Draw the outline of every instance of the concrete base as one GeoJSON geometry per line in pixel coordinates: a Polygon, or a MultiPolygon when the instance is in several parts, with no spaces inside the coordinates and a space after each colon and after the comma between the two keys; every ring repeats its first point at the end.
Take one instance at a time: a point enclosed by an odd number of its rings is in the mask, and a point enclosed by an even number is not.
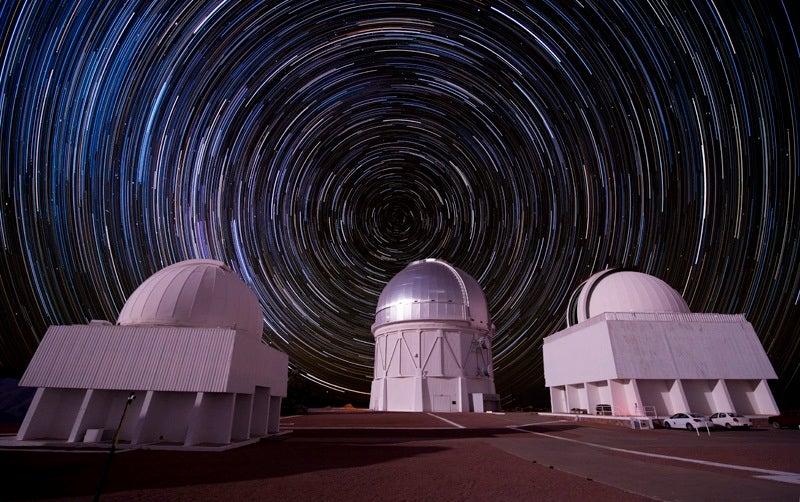
{"type": "Polygon", "coordinates": [[[146,445],[142,445],[140,449],[145,450],[181,451],[198,452],[218,452],[225,451],[253,444],[259,442],[262,438],[250,438],[243,440],[237,441],[225,444],[198,444],[186,446],[179,444],[160,444],[158,443],[146,445]]]}
{"type": "MultiPolygon", "coordinates": [[[[597,415],[542,412],[537,414],[543,416],[563,418],[578,422],[582,422],[611,425],[616,425],[631,428],[631,421],[640,421],[649,422],[651,429],[654,425],[661,426],[664,419],[669,418],[669,416],[659,416],[655,417],[643,416],[605,416],[597,415]]],[[[751,422],[753,428],[768,427],[768,419],[769,415],[745,415],[751,422]]]]}
{"type": "Polygon", "coordinates": [[[237,444],[250,439],[256,439],[279,432],[279,416],[282,396],[271,394],[269,388],[256,386],[254,393],[137,391],[134,400],[127,406],[128,391],[114,390],[38,388],[24,420],[16,436],[17,441],[28,444],[44,442],[48,445],[78,444],[91,445],[109,445],[115,430],[119,427],[119,444],[146,445],[158,444],[190,451],[196,446],[237,444]]]}
{"type": "Polygon", "coordinates": [[[649,426],[641,428],[653,428],[654,423],[658,421],[655,417],[639,416],[609,416],[582,414],[552,413],[547,413],[541,412],[539,416],[548,416],[552,417],[565,418],[578,422],[582,421],[591,423],[622,426],[628,428],[633,428],[632,423],[636,421],[641,423],[645,423],[649,426]]]}
{"type": "MultiPolygon", "coordinates": [[[[177,443],[161,442],[132,444],[128,443],[117,443],[116,452],[120,453],[137,450],[153,450],[195,452],[221,452],[257,443],[262,440],[278,440],[283,439],[293,431],[288,430],[262,437],[255,437],[223,444],[204,444],[186,445],[177,443]]],[[[100,442],[90,443],[41,440],[0,439],[0,449],[11,449],[50,452],[54,451],[90,453],[108,453],[110,448],[110,442],[100,442]]]]}

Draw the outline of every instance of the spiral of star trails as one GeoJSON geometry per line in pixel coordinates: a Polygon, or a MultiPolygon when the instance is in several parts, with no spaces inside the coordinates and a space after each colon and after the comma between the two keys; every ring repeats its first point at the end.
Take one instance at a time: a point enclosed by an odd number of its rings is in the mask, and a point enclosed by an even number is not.
{"type": "Polygon", "coordinates": [[[561,328],[570,291],[593,272],[611,266],[630,267],[661,277],[682,293],[695,312],[745,313],[756,329],[780,377],[775,389],[780,401],[800,395],[800,203],[798,199],[800,132],[798,19],[789,2],[752,0],[524,2],[496,1],[409,2],[358,0],[259,2],[248,0],[178,1],[5,1],[0,5],[0,225],[0,363],[5,373],[20,374],[48,325],[115,318],[128,294],[148,275],[178,260],[205,256],[228,262],[255,291],[263,307],[266,340],[289,354],[292,367],[314,383],[356,398],[370,388],[373,349],[370,329],[378,296],[385,283],[412,259],[441,257],[473,275],[485,289],[498,333],[493,347],[498,391],[520,405],[532,401],[543,389],[541,339],[561,328]]]}

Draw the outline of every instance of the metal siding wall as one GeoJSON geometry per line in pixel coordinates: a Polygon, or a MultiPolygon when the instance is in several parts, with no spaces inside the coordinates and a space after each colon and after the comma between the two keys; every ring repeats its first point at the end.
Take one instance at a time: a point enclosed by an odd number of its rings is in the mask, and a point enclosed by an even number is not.
{"type": "Polygon", "coordinates": [[[387,376],[392,377],[398,377],[402,376],[401,365],[401,354],[404,349],[402,346],[402,338],[399,332],[394,332],[386,335],[387,353],[387,376]]]}
{"type": "Polygon", "coordinates": [[[134,390],[185,391],[223,391],[227,381],[236,331],[220,329],[108,326],[77,326],[53,326],[47,332],[20,382],[21,386],[134,390]]]}
{"type": "Polygon", "coordinates": [[[226,387],[226,392],[243,393],[253,393],[256,385],[270,388],[272,396],[285,396],[288,376],[288,356],[284,353],[270,347],[260,340],[239,334],[235,339],[231,366],[226,387]]]}
{"type": "Polygon", "coordinates": [[[639,321],[609,321],[608,326],[611,337],[618,378],[680,379],[748,379],[777,378],[766,354],[750,324],[740,316],[729,316],[686,314],[716,320],[683,322],[639,321]]]}
{"type": "Polygon", "coordinates": [[[587,324],[584,329],[572,331],[565,336],[555,336],[546,338],[543,347],[545,385],[550,387],[582,382],[604,380],[615,377],[617,373],[611,343],[606,322],[587,324]]]}

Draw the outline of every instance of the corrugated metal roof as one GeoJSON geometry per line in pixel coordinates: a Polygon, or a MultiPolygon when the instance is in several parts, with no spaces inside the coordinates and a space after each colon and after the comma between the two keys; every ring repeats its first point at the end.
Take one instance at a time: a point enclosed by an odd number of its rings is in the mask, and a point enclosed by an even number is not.
{"type": "Polygon", "coordinates": [[[85,325],[53,326],[49,328],[20,382],[21,386],[98,389],[226,392],[236,334],[236,330],[208,328],[184,328],[145,326],[136,327],[85,325]]]}

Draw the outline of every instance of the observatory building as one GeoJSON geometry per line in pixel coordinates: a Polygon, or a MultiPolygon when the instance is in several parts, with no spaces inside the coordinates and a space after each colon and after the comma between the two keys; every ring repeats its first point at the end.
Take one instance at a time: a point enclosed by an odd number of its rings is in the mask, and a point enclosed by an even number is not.
{"type": "Polygon", "coordinates": [[[633,271],[611,269],[594,274],[577,289],[570,300],[567,316],[567,328],[544,339],[543,349],[545,384],[549,388],[553,413],[568,413],[577,408],[594,415],[599,406],[617,416],[667,416],[680,412],[712,413],[717,412],[736,412],[749,415],[767,415],[779,413],[767,381],[777,376],[752,326],[743,316],[691,312],[680,294],[659,278],[633,271]]]}
{"type": "Polygon", "coordinates": [[[109,440],[120,423],[119,441],[131,444],[160,443],[174,447],[223,447],[278,432],[281,398],[286,396],[288,357],[262,342],[263,317],[258,300],[241,279],[223,263],[211,260],[189,260],[170,265],[150,277],[131,295],[121,311],[116,325],[103,321],[93,321],[87,325],[50,326],[22,378],[20,385],[38,388],[16,439],[77,443],[109,440]]]}
{"type": "Polygon", "coordinates": [[[442,260],[427,259],[413,262],[389,281],[380,296],[376,310],[376,320],[372,327],[375,343],[374,379],[371,386],[370,409],[384,411],[486,411],[499,409],[493,378],[491,343],[494,332],[485,297],[478,283],[467,274],[442,260]]]}

